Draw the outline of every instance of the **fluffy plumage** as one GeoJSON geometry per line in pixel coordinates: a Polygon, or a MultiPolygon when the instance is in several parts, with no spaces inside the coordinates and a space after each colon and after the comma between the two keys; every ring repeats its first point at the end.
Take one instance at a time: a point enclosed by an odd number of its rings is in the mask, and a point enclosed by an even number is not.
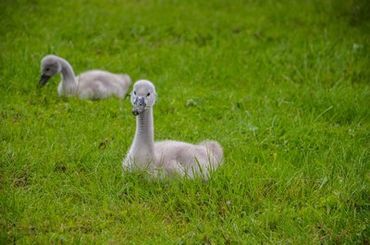
{"type": "Polygon", "coordinates": [[[136,117],[136,130],[133,142],[123,162],[123,166],[124,170],[141,169],[147,170],[153,175],[163,174],[168,176],[175,175],[186,176],[192,178],[197,176],[208,178],[210,172],[218,167],[223,162],[223,150],[219,142],[206,140],[198,144],[193,144],[182,142],[169,140],[154,142],[153,107],[155,103],[156,95],[155,87],[150,81],[144,80],[140,80],[135,83],[131,96],[131,102],[133,106],[132,112],[136,117]]]}
{"type": "Polygon", "coordinates": [[[82,73],[78,76],[76,76],[70,64],[63,58],[53,55],[46,55],[41,62],[41,77],[39,82],[40,86],[44,86],[51,77],[61,72],[62,79],[58,87],[58,92],[59,96],[77,96],[82,99],[103,99],[112,96],[116,96],[120,98],[124,98],[132,81],[129,76],[125,74],[114,74],[106,71],[98,70],[93,70],[82,73]]]}

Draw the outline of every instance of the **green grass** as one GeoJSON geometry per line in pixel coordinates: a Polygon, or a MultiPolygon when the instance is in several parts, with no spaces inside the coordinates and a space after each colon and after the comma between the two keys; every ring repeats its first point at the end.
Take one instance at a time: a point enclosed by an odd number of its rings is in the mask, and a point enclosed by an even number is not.
{"type": "Polygon", "coordinates": [[[97,1],[17,1],[5,0],[0,2],[0,138],[1,167],[0,172],[0,243],[129,243],[283,243],[306,244],[329,243],[369,243],[370,81],[370,37],[369,6],[365,0],[344,1],[291,1],[224,0],[202,1],[195,0],[179,1],[97,1]],[[127,73],[135,80],[146,78],[155,83],[159,97],[154,110],[157,139],[172,139],[195,142],[208,138],[217,140],[224,146],[225,162],[207,183],[197,180],[174,180],[150,181],[140,173],[122,174],[121,162],[133,138],[135,123],[128,100],[111,99],[95,102],[58,98],[56,90],[59,78],[55,78],[42,90],[36,90],[40,59],[49,52],[69,59],[77,73],[94,68],[127,73]]]}

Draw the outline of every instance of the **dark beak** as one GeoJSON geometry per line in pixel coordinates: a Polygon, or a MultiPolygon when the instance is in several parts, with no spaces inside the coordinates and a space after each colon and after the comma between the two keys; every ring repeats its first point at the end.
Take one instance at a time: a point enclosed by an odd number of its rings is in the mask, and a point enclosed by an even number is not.
{"type": "Polygon", "coordinates": [[[144,97],[138,97],[140,96],[136,97],[134,102],[132,112],[134,116],[137,116],[144,111],[146,106],[145,99],[144,97]]]}
{"type": "Polygon", "coordinates": [[[45,85],[50,78],[51,77],[44,74],[42,74],[39,81],[39,86],[41,87],[45,85]]]}
{"type": "Polygon", "coordinates": [[[133,115],[135,116],[139,115],[139,112],[137,110],[133,109],[132,112],[133,115]]]}

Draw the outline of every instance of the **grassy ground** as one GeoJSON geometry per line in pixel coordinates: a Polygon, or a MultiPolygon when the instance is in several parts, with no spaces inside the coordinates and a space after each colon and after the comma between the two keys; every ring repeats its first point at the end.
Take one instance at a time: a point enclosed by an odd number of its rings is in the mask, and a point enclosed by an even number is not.
{"type": "Polygon", "coordinates": [[[0,2],[0,138],[1,165],[0,170],[0,243],[98,242],[173,243],[246,243],[275,242],[302,244],[321,243],[369,243],[370,81],[370,22],[366,1],[221,1],[168,1],[64,1],[17,1],[5,0],[0,2]],[[173,139],[195,142],[208,138],[218,140],[224,147],[225,163],[207,183],[197,180],[148,181],[141,173],[122,175],[121,162],[131,142],[135,128],[134,118],[131,114],[129,101],[113,99],[95,102],[58,98],[56,89],[59,78],[55,78],[41,91],[37,90],[40,59],[49,52],[69,59],[77,73],[92,68],[129,73],[134,79],[147,78],[156,84],[159,96],[155,111],[156,139],[173,139]]]}

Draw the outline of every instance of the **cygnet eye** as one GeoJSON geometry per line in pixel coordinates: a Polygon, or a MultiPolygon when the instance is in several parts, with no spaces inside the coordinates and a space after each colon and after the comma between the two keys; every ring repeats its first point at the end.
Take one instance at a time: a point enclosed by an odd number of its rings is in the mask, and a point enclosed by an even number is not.
{"type": "Polygon", "coordinates": [[[135,94],[133,95],[136,95],[136,91],[132,92],[135,94]]]}
{"type": "Polygon", "coordinates": [[[147,97],[150,96],[150,92],[148,92],[147,95],[147,97]]]}

